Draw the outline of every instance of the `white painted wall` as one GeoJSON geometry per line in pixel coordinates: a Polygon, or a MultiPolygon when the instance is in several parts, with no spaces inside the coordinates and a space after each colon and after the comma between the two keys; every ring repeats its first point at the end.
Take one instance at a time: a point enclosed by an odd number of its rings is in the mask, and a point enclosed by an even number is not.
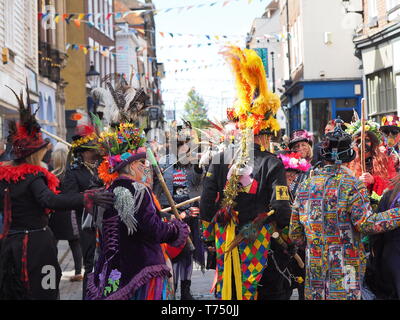
{"type": "Polygon", "coordinates": [[[268,83],[269,89],[272,90],[272,61],[270,52],[274,52],[275,68],[275,81],[276,91],[278,88],[282,88],[283,73],[282,54],[281,43],[277,42],[275,38],[268,39],[265,35],[269,35],[278,33],[281,28],[280,24],[280,20],[279,9],[269,18],[258,18],[253,21],[252,30],[254,27],[255,32],[249,45],[250,49],[259,48],[268,48],[268,54],[269,74],[267,79],[268,83]]]}
{"type": "MultiPolygon", "coordinates": [[[[26,72],[25,66],[31,68],[34,72],[38,73],[38,49],[37,40],[38,36],[37,23],[37,1],[30,2],[23,0],[0,0],[0,53],[7,44],[6,41],[6,32],[12,32],[11,48],[15,53],[15,63],[10,61],[7,65],[0,62],[0,106],[11,108],[17,106],[15,97],[11,94],[9,89],[4,86],[7,85],[18,92],[25,87],[26,72]],[[6,10],[6,6],[11,6],[11,16],[6,10]],[[32,44],[28,51],[27,42],[32,44]]],[[[33,95],[31,98],[34,99],[33,95]]]]}
{"type": "Polygon", "coordinates": [[[136,47],[146,47],[146,42],[142,39],[136,36],[134,33],[122,30],[116,33],[116,50],[117,54],[116,59],[117,73],[125,73],[129,82],[131,73],[131,65],[133,65],[134,70],[135,74],[132,80],[132,86],[136,88],[140,87],[140,81],[138,80],[136,75],[138,71],[138,63],[136,47]]]}
{"type": "Polygon", "coordinates": [[[393,71],[396,76],[396,85],[397,111],[398,115],[400,115],[400,37],[392,41],[393,47],[393,71]]]}
{"type": "Polygon", "coordinates": [[[301,8],[303,36],[304,79],[330,79],[353,78],[362,76],[361,70],[359,70],[360,61],[354,55],[353,33],[355,28],[361,23],[361,15],[352,13],[346,14],[341,0],[301,0],[301,8]],[[328,44],[324,43],[326,31],[331,33],[332,44],[328,44]],[[322,70],[326,76],[323,77],[319,76],[322,70]]]}

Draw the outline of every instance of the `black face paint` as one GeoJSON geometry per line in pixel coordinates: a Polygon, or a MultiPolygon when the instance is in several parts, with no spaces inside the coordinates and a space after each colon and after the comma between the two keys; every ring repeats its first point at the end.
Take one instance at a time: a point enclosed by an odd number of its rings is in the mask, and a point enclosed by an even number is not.
{"type": "MultiPolygon", "coordinates": [[[[365,146],[366,152],[371,152],[372,150],[372,146],[371,142],[367,140],[365,143],[365,146]]],[[[358,140],[357,142],[357,146],[361,151],[361,140],[358,140]]]]}

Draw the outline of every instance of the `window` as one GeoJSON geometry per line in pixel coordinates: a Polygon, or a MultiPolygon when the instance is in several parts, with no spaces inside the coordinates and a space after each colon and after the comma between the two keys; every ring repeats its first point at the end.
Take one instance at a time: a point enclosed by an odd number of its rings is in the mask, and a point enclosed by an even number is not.
{"type": "Polygon", "coordinates": [[[100,0],[99,9],[99,13],[101,13],[100,20],[99,18],[100,28],[98,28],[104,32],[104,10],[105,12],[104,7],[104,0],[100,0]]]}
{"type": "Polygon", "coordinates": [[[393,9],[398,6],[400,6],[400,0],[386,0],[386,6],[387,11],[389,11],[393,9]]]}
{"type": "MultiPolygon", "coordinates": [[[[93,0],[88,0],[88,13],[93,13],[93,4],[93,0]]],[[[94,18],[93,15],[93,14],[89,17],[89,22],[93,23],[94,18]]]]}
{"type": "Polygon", "coordinates": [[[396,84],[392,69],[391,67],[387,69],[383,70],[367,76],[367,87],[369,115],[372,116],[375,121],[379,121],[381,117],[388,113],[392,113],[397,111],[396,100],[396,84]]]}
{"type": "Polygon", "coordinates": [[[14,0],[6,0],[5,3],[4,18],[5,16],[5,46],[10,49],[14,49],[14,28],[15,30],[14,23],[14,0]]]}
{"type": "Polygon", "coordinates": [[[100,0],[94,0],[94,8],[93,12],[94,16],[94,22],[96,29],[98,26],[98,20],[99,22],[98,15],[98,1],[100,0]]]}
{"type": "Polygon", "coordinates": [[[302,39],[301,24],[301,20],[299,16],[295,23],[290,30],[290,35],[287,36],[290,37],[291,41],[291,47],[293,54],[291,58],[292,69],[296,69],[303,62],[302,59],[302,39]]]}
{"type": "MultiPolygon", "coordinates": [[[[111,39],[114,39],[113,24],[113,16],[111,16],[109,20],[109,35],[111,39]]],[[[113,12],[113,4],[112,0],[108,0],[109,7],[109,11],[112,12],[113,12]]]]}
{"type": "Polygon", "coordinates": [[[377,15],[378,17],[377,4],[377,0],[368,0],[368,21],[369,21],[368,25],[369,27],[373,27],[378,26],[378,20],[377,15]]]}

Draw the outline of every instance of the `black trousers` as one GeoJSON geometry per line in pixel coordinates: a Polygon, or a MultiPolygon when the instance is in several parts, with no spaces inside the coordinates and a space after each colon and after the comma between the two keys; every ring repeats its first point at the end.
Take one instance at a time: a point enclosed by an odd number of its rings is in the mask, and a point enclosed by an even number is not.
{"type": "Polygon", "coordinates": [[[94,260],[96,245],[96,231],[91,229],[85,229],[81,231],[80,238],[80,242],[82,251],[84,270],[85,270],[84,275],[82,293],[82,299],[84,300],[85,298],[87,282],[87,274],[92,272],[94,267],[94,260]]]}

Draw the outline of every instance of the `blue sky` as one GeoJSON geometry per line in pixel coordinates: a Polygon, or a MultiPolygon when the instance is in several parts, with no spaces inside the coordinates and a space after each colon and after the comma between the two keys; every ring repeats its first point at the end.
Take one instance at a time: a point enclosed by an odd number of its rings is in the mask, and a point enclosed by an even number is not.
{"type": "Polygon", "coordinates": [[[223,7],[224,0],[219,0],[215,6],[208,6],[214,1],[206,0],[152,0],[157,9],[162,9],[203,4],[207,4],[200,8],[184,9],[179,12],[175,9],[165,13],[161,12],[155,16],[157,41],[157,57],[159,62],[163,62],[167,73],[162,82],[163,98],[166,110],[176,107],[178,119],[182,116],[183,106],[187,98],[187,93],[193,86],[204,99],[208,107],[208,114],[211,119],[215,117],[219,119],[225,118],[225,109],[232,104],[235,95],[235,91],[232,73],[218,52],[222,49],[224,43],[230,43],[244,47],[246,34],[250,31],[253,20],[261,17],[270,0],[240,0],[234,0],[223,7]],[[227,35],[226,39],[222,38],[218,41],[215,36],[227,35]],[[161,36],[158,32],[165,32],[165,37],[161,36]],[[180,70],[188,68],[191,70],[180,72],[180,70]],[[173,32],[174,38],[167,34],[173,32]],[[208,39],[205,35],[209,35],[212,41],[208,39]],[[210,41],[214,45],[209,46],[210,41]],[[178,36],[179,32],[183,36],[178,36]],[[186,47],[191,44],[191,48],[186,47]],[[176,59],[180,61],[170,61],[176,59]],[[183,60],[187,60],[186,64],[183,60]]]}

